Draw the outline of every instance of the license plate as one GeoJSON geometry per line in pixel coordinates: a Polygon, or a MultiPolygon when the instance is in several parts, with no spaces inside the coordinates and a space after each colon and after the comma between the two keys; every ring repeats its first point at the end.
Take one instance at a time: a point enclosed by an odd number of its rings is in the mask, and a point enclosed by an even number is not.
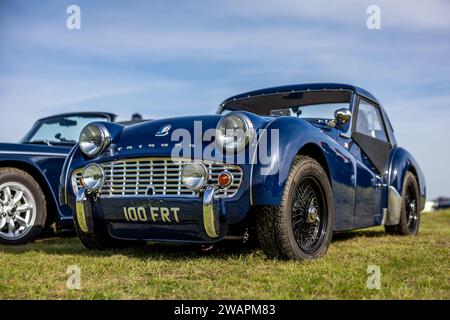
{"type": "Polygon", "coordinates": [[[180,207],[156,207],[152,206],[146,207],[141,206],[139,207],[123,207],[123,214],[126,221],[135,222],[148,222],[171,223],[180,223],[179,219],[180,207]]]}

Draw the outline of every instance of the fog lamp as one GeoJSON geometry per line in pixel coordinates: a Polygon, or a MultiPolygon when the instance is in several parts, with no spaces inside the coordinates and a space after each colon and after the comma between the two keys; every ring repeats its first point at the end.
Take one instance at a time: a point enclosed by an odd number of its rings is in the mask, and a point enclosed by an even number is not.
{"type": "Polygon", "coordinates": [[[80,181],[82,185],[86,188],[86,190],[91,192],[99,190],[103,185],[104,183],[105,176],[102,167],[97,164],[88,164],[84,169],[82,173],[81,181],[80,181]]]}
{"type": "Polygon", "coordinates": [[[181,174],[182,182],[187,188],[191,190],[198,191],[203,188],[206,184],[208,180],[209,175],[207,169],[203,164],[199,163],[187,163],[183,165],[181,174]]]}

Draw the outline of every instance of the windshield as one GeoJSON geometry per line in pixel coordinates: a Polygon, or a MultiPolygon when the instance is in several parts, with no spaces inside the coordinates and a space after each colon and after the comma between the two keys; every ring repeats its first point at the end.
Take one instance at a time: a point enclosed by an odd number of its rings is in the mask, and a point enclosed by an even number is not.
{"type": "Polygon", "coordinates": [[[336,119],[334,115],[336,110],[346,108],[344,109],[349,109],[349,103],[323,103],[325,104],[305,105],[301,106],[297,106],[285,109],[275,109],[270,112],[270,116],[292,116],[310,120],[327,120],[327,121],[336,119]]]}
{"type": "Polygon", "coordinates": [[[350,109],[352,91],[335,91],[320,90],[318,91],[306,91],[279,93],[267,95],[257,95],[235,100],[229,100],[221,108],[220,113],[223,114],[233,111],[246,111],[265,116],[291,116],[321,122],[327,122],[335,119],[334,112],[339,109],[350,109]]]}
{"type": "Polygon", "coordinates": [[[55,144],[66,145],[72,145],[77,143],[82,129],[89,123],[97,121],[107,121],[109,120],[107,116],[95,115],[76,115],[72,116],[64,116],[48,118],[37,122],[22,141],[22,143],[41,144],[46,144],[51,145],[55,144]]]}

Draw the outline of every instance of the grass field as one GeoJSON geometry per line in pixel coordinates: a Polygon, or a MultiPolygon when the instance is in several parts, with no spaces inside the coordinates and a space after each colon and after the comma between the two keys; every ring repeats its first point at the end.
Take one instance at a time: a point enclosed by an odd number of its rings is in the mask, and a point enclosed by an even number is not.
{"type": "Polygon", "coordinates": [[[422,216],[420,235],[416,237],[403,237],[387,236],[380,227],[336,235],[326,256],[320,260],[304,262],[271,261],[258,249],[245,248],[236,243],[233,248],[226,247],[205,255],[188,248],[170,245],[149,245],[144,248],[120,251],[94,252],[85,250],[76,238],[45,239],[26,246],[14,247],[0,246],[0,299],[248,299],[450,299],[450,210],[436,213],[427,213],[422,216]],[[70,290],[66,288],[67,268],[71,265],[77,265],[81,271],[81,290],[70,290]],[[366,288],[368,265],[378,265],[381,271],[381,290],[366,288]]]}

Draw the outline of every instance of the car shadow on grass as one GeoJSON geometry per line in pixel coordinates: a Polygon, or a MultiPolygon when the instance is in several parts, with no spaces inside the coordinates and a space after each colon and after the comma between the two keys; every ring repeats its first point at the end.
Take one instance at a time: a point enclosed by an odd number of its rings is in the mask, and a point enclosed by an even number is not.
{"type": "Polygon", "coordinates": [[[85,248],[77,238],[48,238],[38,240],[37,242],[25,245],[13,246],[0,245],[0,254],[13,254],[42,253],[50,255],[79,255],[89,257],[107,257],[113,255],[125,255],[133,258],[157,260],[170,260],[177,261],[189,259],[195,259],[205,257],[223,259],[236,257],[246,255],[261,253],[254,245],[250,245],[235,241],[226,242],[215,245],[211,249],[204,251],[200,245],[186,244],[156,243],[150,243],[141,247],[135,247],[123,249],[99,250],[89,250],[85,248]]]}
{"type": "MultiPolygon", "coordinates": [[[[34,252],[52,255],[78,255],[90,257],[107,257],[113,255],[125,255],[133,258],[159,260],[170,260],[177,261],[189,259],[198,259],[206,257],[212,259],[226,259],[240,257],[248,255],[264,255],[257,245],[235,241],[230,241],[219,243],[209,250],[206,251],[202,250],[200,245],[186,244],[156,243],[151,243],[141,247],[123,249],[103,250],[89,250],[85,248],[77,238],[65,238],[44,238],[30,244],[17,246],[0,246],[0,253],[11,254],[21,254],[34,252]]],[[[377,238],[386,236],[385,232],[381,230],[372,230],[363,230],[344,232],[338,232],[333,235],[333,242],[338,242],[349,241],[357,238],[364,237],[377,238]]]]}
{"type": "Polygon", "coordinates": [[[363,237],[372,238],[378,238],[383,237],[388,235],[382,230],[356,230],[358,231],[353,231],[337,232],[333,234],[333,240],[331,241],[336,242],[347,241],[358,238],[365,238],[363,237]]]}

